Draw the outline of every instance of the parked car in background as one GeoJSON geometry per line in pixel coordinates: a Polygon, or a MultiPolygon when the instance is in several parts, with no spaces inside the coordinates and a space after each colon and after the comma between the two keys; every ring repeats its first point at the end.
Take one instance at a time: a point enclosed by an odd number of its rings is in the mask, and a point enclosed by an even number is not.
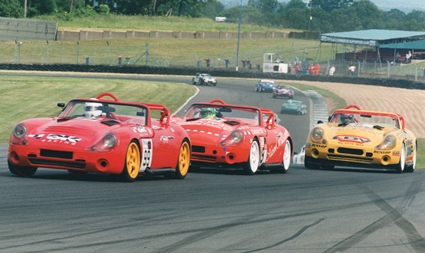
{"type": "Polygon", "coordinates": [[[405,172],[412,172],[415,170],[417,151],[417,141],[415,136],[411,131],[406,128],[406,123],[404,119],[401,115],[396,113],[366,110],[361,110],[358,106],[350,105],[343,109],[335,110],[329,119],[329,123],[323,123],[319,122],[311,131],[307,138],[305,149],[305,153],[304,164],[306,168],[315,169],[320,168],[331,169],[335,166],[361,167],[390,170],[393,170],[399,173],[405,172]]]}
{"type": "Polygon", "coordinates": [[[27,119],[17,124],[11,134],[8,153],[8,167],[12,174],[25,177],[30,177],[37,171],[38,167],[61,170],[66,170],[74,174],[99,173],[115,175],[120,181],[133,181],[141,174],[150,175],[159,174],[169,177],[184,179],[189,170],[191,144],[187,132],[180,126],[170,121],[171,117],[170,112],[167,107],[157,104],[121,101],[111,93],[103,93],[94,98],[76,98],[67,103],[57,103],[63,110],[57,117],[27,119]]]}
{"type": "Polygon", "coordinates": [[[287,98],[292,99],[294,95],[294,91],[290,88],[282,85],[278,85],[273,91],[273,98],[287,98]]]}
{"type": "Polygon", "coordinates": [[[217,81],[216,78],[212,77],[210,74],[206,73],[197,73],[192,79],[192,84],[195,85],[210,85],[215,86],[217,85],[217,81]]]}
{"type": "Polygon", "coordinates": [[[273,92],[273,91],[277,86],[273,80],[262,79],[258,81],[255,86],[255,91],[258,92],[273,92]]]}
{"type": "Polygon", "coordinates": [[[275,113],[269,109],[233,104],[228,104],[221,100],[214,100],[209,102],[198,102],[191,105],[182,118],[174,117],[173,120],[184,128],[188,133],[192,143],[191,164],[191,168],[208,167],[223,168],[240,168],[244,170],[246,174],[252,175],[259,170],[267,170],[285,173],[288,171],[293,152],[293,142],[290,133],[282,126],[276,123],[275,113]],[[268,115],[266,120],[264,115],[268,115]]]}
{"type": "Polygon", "coordinates": [[[289,99],[282,104],[281,109],[281,113],[294,114],[305,115],[307,112],[307,106],[301,101],[297,100],[289,99]]]}

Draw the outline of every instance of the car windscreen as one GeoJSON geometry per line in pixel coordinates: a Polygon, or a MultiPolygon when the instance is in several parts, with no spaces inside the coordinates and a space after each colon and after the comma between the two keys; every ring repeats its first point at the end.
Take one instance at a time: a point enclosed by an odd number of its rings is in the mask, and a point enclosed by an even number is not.
{"type": "Polygon", "coordinates": [[[186,112],[185,116],[186,120],[195,120],[199,119],[210,118],[228,120],[241,120],[246,122],[252,125],[256,125],[256,126],[260,125],[259,117],[260,113],[259,109],[254,108],[236,107],[232,106],[214,105],[203,105],[197,104],[191,106],[186,112]]]}
{"type": "Polygon", "coordinates": [[[102,117],[120,120],[122,121],[127,120],[137,120],[141,122],[145,122],[147,118],[148,111],[146,107],[141,105],[126,104],[122,103],[117,103],[99,102],[95,100],[74,100],[69,102],[63,110],[58,116],[60,117],[73,118],[84,117],[89,118],[98,117],[102,117]]]}

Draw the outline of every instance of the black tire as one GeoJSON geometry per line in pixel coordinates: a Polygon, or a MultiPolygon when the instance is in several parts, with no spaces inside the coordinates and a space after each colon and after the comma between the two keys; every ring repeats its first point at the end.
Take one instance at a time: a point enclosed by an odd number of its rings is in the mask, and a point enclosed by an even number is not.
{"type": "Polygon", "coordinates": [[[260,162],[260,147],[257,139],[254,139],[251,144],[247,162],[245,162],[243,167],[244,171],[247,175],[252,175],[256,173],[258,169],[260,162]]]}
{"type": "Polygon", "coordinates": [[[16,166],[14,165],[8,160],[8,167],[10,172],[15,175],[25,177],[30,177],[34,175],[38,168],[38,167],[25,166],[25,167],[16,166]]]}
{"type": "Polygon", "coordinates": [[[305,168],[313,170],[320,169],[320,165],[314,164],[309,162],[308,160],[312,158],[309,158],[311,157],[305,156],[304,164],[305,168]]]}

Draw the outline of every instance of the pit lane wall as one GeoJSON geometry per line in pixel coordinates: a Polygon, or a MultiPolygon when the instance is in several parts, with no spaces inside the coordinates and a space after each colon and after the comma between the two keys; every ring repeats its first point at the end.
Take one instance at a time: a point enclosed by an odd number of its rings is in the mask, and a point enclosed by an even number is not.
{"type": "Polygon", "coordinates": [[[417,81],[399,79],[379,78],[346,77],[332,76],[295,75],[293,74],[271,73],[264,73],[252,70],[244,69],[237,71],[233,69],[219,69],[203,67],[174,67],[170,66],[166,67],[121,65],[93,65],[71,64],[0,64],[0,70],[13,70],[36,71],[53,71],[64,72],[109,73],[134,74],[166,75],[193,76],[198,72],[206,72],[216,77],[230,77],[243,78],[266,79],[284,80],[313,81],[360,84],[375,86],[394,87],[410,89],[416,89],[425,90],[425,78],[417,81]]]}

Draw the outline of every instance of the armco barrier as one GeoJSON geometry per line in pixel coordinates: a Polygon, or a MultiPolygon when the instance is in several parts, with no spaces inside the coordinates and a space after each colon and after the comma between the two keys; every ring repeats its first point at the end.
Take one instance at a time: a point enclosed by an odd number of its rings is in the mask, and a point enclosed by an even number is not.
{"type": "Polygon", "coordinates": [[[375,78],[362,78],[352,77],[324,76],[297,75],[289,74],[265,73],[247,69],[242,69],[238,71],[231,69],[220,69],[201,67],[156,67],[150,66],[116,65],[112,66],[106,65],[93,65],[71,64],[0,64],[0,70],[44,71],[73,72],[90,73],[110,73],[133,74],[170,75],[176,75],[193,76],[198,72],[207,72],[216,77],[233,77],[244,78],[265,79],[288,80],[311,81],[360,84],[365,85],[391,87],[425,90],[425,83],[408,80],[375,78]]]}

